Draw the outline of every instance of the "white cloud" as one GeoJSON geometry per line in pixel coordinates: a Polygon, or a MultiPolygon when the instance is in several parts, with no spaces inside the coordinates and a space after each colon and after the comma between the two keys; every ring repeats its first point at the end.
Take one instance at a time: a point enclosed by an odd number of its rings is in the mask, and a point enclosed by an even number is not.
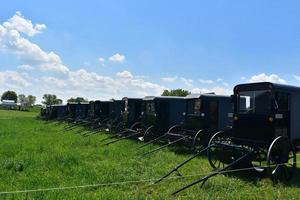
{"type": "MultiPolygon", "coordinates": [[[[47,52],[41,49],[37,44],[33,43],[23,36],[24,34],[31,37],[39,33],[47,27],[41,24],[34,25],[31,21],[24,18],[18,11],[15,16],[0,25],[0,52],[13,54],[23,62],[18,68],[25,71],[21,73],[13,71],[6,71],[0,72],[0,92],[10,88],[15,89],[16,92],[26,94],[32,94],[36,96],[41,100],[41,96],[46,93],[57,94],[59,98],[67,99],[72,96],[83,96],[89,99],[101,99],[120,98],[124,96],[135,97],[141,97],[149,95],[160,95],[165,88],[158,84],[148,81],[142,76],[134,76],[131,72],[127,71],[118,72],[115,76],[102,75],[94,72],[90,72],[84,69],[80,69],[74,71],[65,66],[59,56],[53,52],[47,52]],[[25,70],[32,70],[30,73],[26,73],[25,70]],[[33,71],[38,68],[41,71],[33,71]],[[57,72],[49,75],[49,72],[57,72]]],[[[116,54],[108,59],[114,62],[122,62],[126,59],[124,55],[116,54]]]]}
{"type": "Polygon", "coordinates": [[[58,72],[63,73],[67,73],[69,70],[62,62],[59,56],[53,52],[48,53],[44,51],[36,44],[30,41],[21,35],[24,34],[29,36],[33,36],[39,33],[47,27],[43,24],[39,24],[33,25],[31,21],[26,19],[22,16],[20,12],[16,12],[14,16],[5,22],[0,26],[0,49],[2,52],[11,53],[16,55],[26,64],[32,66],[36,66],[42,70],[58,72]]]}
{"type": "Polygon", "coordinates": [[[128,71],[124,70],[126,71],[119,72],[115,75],[118,77],[123,78],[129,78],[129,79],[133,78],[132,74],[128,71]]]}
{"type": "Polygon", "coordinates": [[[27,87],[31,85],[31,83],[24,78],[21,74],[15,71],[3,71],[5,72],[0,72],[0,81],[1,87],[6,88],[4,87],[10,86],[14,86],[14,88],[19,87],[27,87]]]}
{"type": "Polygon", "coordinates": [[[193,86],[193,80],[191,79],[187,79],[182,77],[181,80],[186,86],[191,87],[193,86]]]}
{"type": "Polygon", "coordinates": [[[125,61],[125,56],[118,53],[116,53],[116,54],[110,57],[109,56],[109,60],[113,62],[117,62],[121,63],[125,61]]]}
{"type": "Polygon", "coordinates": [[[199,79],[199,82],[203,84],[211,84],[215,82],[213,80],[209,80],[199,79]]]}
{"type": "Polygon", "coordinates": [[[23,64],[25,65],[21,65],[16,68],[23,70],[28,71],[30,71],[35,69],[35,68],[29,65],[23,64]]]}
{"type": "Polygon", "coordinates": [[[65,80],[59,79],[55,77],[42,77],[41,80],[45,83],[51,85],[55,85],[59,87],[63,87],[68,85],[67,84],[65,80]]]}
{"type": "Polygon", "coordinates": [[[220,82],[224,80],[221,78],[216,79],[217,82],[220,82]]]}
{"type": "Polygon", "coordinates": [[[256,75],[252,76],[249,80],[249,82],[270,82],[275,83],[286,84],[287,82],[287,81],[281,78],[277,75],[275,74],[267,75],[264,73],[263,73],[256,75]]]}
{"type": "Polygon", "coordinates": [[[170,83],[174,82],[179,78],[176,76],[172,77],[163,77],[162,80],[164,82],[170,83]]]}
{"type": "Polygon", "coordinates": [[[226,82],[222,82],[222,86],[223,85],[227,87],[230,85],[226,82]]]}
{"type": "Polygon", "coordinates": [[[149,95],[160,95],[165,88],[159,85],[145,80],[136,76],[132,75],[129,71],[125,71],[117,73],[115,78],[108,76],[103,76],[99,74],[93,72],[89,72],[83,69],[79,70],[70,72],[67,79],[61,79],[53,77],[44,77],[40,80],[45,86],[45,90],[51,90],[53,94],[54,92],[59,94],[60,90],[65,92],[60,94],[65,97],[78,96],[84,96],[89,99],[99,99],[122,98],[123,96],[138,97],[143,97],[149,95]]]}
{"type": "Polygon", "coordinates": [[[294,75],[293,76],[296,80],[300,81],[300,76],[294,75]]]}
{"type": "Polygon", "coordinates": [[[101,57],[99,57],[98,60],[100,62],[105,62],[105,58],[101,57]]]}
{"type": "Polygon", "coordinates": [[[222,87],[215,87],[210,89],[206,88],[194,88],[190,91],[193,93],[213,93],[221,95],[228,95],[232,94],[232,91],[230,89],[222,87]]]}
{"type": "Polygon", "coordinates": [[[29,36],[33,36],[40,33],[45,29],[46,29],[46,25],[44,24],[39,24],[33,25],[31,21],[24,18],[21,13],[20,11],[17,11],[15,15],[6,22],[3,23],[3,27],[8,30],[16,30],[17,32],[26,34],[29,36]]]}

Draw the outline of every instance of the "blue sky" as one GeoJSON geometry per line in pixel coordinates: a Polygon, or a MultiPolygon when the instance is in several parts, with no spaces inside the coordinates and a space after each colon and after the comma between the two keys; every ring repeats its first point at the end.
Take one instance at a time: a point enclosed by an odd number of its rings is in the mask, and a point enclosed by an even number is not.
{"type": "Polygon", "coordinates": [[[92,99],[118,98],[126,96],[158,95],[163,89],[180,87],[196,92],[206,92],[215,91],[219,93],[230,94],[233,86],[243,82],[266,81],[300,85],[300,22],[299,1],[222,1],[161,1],[157,0],[97,1],[35,1],[31,0],[23,1],[10,0],[1,2],[0,13],[0,92],[9,89],[15,89],[18,93],[33,94],[40,100],[43,93],[55,93],[61,98],[66,99],[72,96],[82,96],[92,99]],[[15,31],[20,35],[14,36],[15,31]]]}

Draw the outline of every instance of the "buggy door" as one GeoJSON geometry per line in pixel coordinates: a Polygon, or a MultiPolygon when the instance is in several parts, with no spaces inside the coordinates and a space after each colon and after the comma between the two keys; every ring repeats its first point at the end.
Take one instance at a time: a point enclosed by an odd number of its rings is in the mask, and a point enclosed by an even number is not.
{"type": "Polygon", "coordinates": [[[275,133],[274,137],[283,136],[290,138],[290,96],[288,93],[282,92],[276,92],[275,97],[275,133]]]}
{"type": "Polygon", "coordinates": [[[159,129],[162,131],[166,131],[170,126],[169,121],[170,123],[170,103],[168,102],[162,101],[157,103],[158,104],[157,109],[157,116],[158,114],[156,121],[157,124],[159,129]]]}
{"type": "Polygon", "coordinates": [[[139,121],[141,113],[142,107],[142,102],[138,101],[136,102],[134,102],[133,115],[134,115],[133,118],[133,122],[139,121]]]}
{"type": "Polygon", "coordinates": [[[202,112],[205,113],[205,117],[204,115],[205,121],[205,127],[209,128],[207,129],[218,130],[218,101],[204,100],[203,103],[202,110],[203,108],[202,112]]]}

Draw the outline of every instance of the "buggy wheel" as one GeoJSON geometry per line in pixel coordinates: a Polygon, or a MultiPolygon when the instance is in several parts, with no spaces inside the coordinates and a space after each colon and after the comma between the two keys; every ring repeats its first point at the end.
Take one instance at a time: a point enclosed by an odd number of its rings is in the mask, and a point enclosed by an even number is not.
{"type": "Polygon", "coordinates": [[[200,129],[195,135],[193,139],[193,141],[192,146],[195,151],[198,151],[202,146],[202,142],[201,137],[205,131],[202,129],[200,129]]]}
{"type": "Polygon", "coordinates": [[[226,167],[228,164],[224,162],[222,162],[222,154],[224,158],[223,152],[223,148],[220,144],[220,143],[224,143],[225,140],[226,142],[226,138],[224,135],[224,131],[219,131],[212,136],[208,144],[209,149],[208,147],[207,154],[209,163],[214,170],[217,170],[226,167]]]}
{"type": "Polygon", "coordinates": [[[114,127],[115,131],[119,132],[123,130],[125,130],[125,126],[124,122],[118,122],[115,128],[114,127]]]}
{"type": "Polygon", "coordinates": [[[142,141],[146,142],[150,140],[151,140],[152,136],[153,138],[154,132],[153,133],[154,129],[154,126],[151,126],[147,128],[143,128],[144,132],[143,136],[138,139],[141,141],[142,141]]]}
{"type": "Polygon", "coordinates": [[[140,122],[136,122],[132,124],[129,129],[134,130],[138,130],[142,128],[142,123],[140,122]]]}
{"type": "Polygon", "coordinates": [[[181,131],[182,129],[181,125],[177,125],[179,124],[175,125],[170,128],[169,129],[167,132],[168,134],[177,133],[181,131]]]}
{"type": "Polygon", "coordinates": [[[270,146],[268,151],[267,158],[268,173],[271,178],[274,182],[282,182],[290,180],[293,176],[295,172],[296,168],[296,153],[294,147],[288,138],[281,136],[279,136],[274,140],[270,146]]]}
{"type": "Polygon", "coordinates": [[[105,131],[110,132],[111,132],[114,124],[114,120],[113,119],[109,119],[105,124],[105,131]]]}
{"type": "Polygon", "coordinates": [[[100,123],[101,126],[105,127],[109,121],[110,119],[111,118],[107,118],[103,119],[100,123]]]}
{"type": "Polygon", "coordinates": [[[183,137],[184,131],[183,133],[182,126],[178,124],[176,125],[175,125],[170,128],[169,129],[167,132],[167,141],[168,143],[172,143],[173,141],[179,139],[176,137],[181,137],[181,134],[183,137]]]}

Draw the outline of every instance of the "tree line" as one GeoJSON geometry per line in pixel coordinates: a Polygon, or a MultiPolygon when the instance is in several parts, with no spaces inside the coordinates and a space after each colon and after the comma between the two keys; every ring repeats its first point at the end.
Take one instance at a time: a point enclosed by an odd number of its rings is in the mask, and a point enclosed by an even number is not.
{"type": "MultiPolygon", "coordinates": [[[[32,95],[27,96],[23,94],[16,95],[18,94],[14,91],[9,91],[11,90],[4,92],[1,97],[1,101],[6,100],[11,100],[17,103],[17,102],[21,104],[21,106],[26,108],[28,107],[32,107],[36,102],[36,97],[32,95]]],[[[42,104],[47,105],[62,104],[63,100],[58,98],[55,94],[44,94],[42,98],[43,99],[42,104]]],[[[186,90],[182,89],[173,89],[171,90],[164,90],[161,96],[182,96],[184,97],[190,94],[190,92],[186,90]]],[[[86,99],[82,97],[72,97],[66,101],[68,102],[66,103],[77,103],[88,102],[88,99],[86,99]]]]}

